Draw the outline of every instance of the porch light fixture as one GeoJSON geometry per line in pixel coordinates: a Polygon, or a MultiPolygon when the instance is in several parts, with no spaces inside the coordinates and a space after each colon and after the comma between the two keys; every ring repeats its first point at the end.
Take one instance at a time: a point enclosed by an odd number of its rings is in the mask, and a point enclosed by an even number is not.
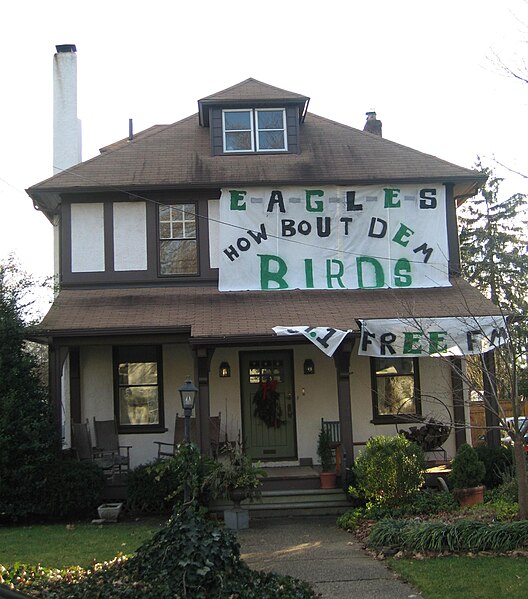
{"type": "Polygon", "coordinates": [[[313,375],[315,372],[315,368],[314,363],[312,359],[306,359],[304,362],[304,374],[307,375],[313,375]]]}
{"type": "Polygon", "coordinates": [[[225,361],[220,363],[219,370],[219,377],[222,378],[227,378],[231,376],[230,367],[229,363],[225,361]]]}
{"type": "Polygon", "coordinates": [[[185,383],[178,390],[180,394],[181,402],[185,417],[190,417],[194,408],[196,395],[198,390],[194,385],[189,376],[185,381],[185,383]]]}

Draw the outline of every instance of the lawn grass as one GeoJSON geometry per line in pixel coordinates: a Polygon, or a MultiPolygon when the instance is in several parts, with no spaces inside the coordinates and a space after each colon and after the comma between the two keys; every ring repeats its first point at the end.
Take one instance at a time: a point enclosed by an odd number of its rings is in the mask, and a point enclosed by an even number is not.
{"type": "Polygon", "coordinates": [[[410,559],[390,560],[389,567],[422,592],[424,599],[503,599],[515,597],[526,597],[528,586],[528,557],[491,556],[451,556],[422,560],[410,559]]]}
{"type": "Polygon", "coordinates": [[[33,565],[41,564],[46,567],[65,567],[75,565],[87,567],[94,562],[102,562],[113,558],[119,553],[128,554],[134,552],[142,542],[148,538],[166,522],[163,518],[147,518],[136,521],[125,521],[112,524],[98,525],[87,523],[59,524],[39,524],[27,526],[0,527],[0,564],[8,568],[18,562],[33,565]]]}

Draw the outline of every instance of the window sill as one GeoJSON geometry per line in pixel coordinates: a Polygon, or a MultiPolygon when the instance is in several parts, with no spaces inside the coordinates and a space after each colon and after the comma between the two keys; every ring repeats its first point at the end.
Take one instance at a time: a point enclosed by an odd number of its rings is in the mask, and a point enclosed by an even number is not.
{"type": "Polygon", "coordinates": [[[118,427],[118,434],[158,434],[167,432],[169,430],[165,427],[160,425],[122,425],[118,427]]]}
{"type": "Polygon", "coordinates": [[[422,421],[422,416],[418,415],[413,415],[409,417],[395,416],[378,416],[373,418],[370,423],[375,425],[400,424],[420,424],[422,421]]]}

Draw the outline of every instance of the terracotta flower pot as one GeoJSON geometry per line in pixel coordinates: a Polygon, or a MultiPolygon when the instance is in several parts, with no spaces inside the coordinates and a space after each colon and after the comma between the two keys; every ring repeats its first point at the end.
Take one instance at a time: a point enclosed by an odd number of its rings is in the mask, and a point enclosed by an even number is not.
{"type": "Polygon", "coordinates": [[[483,503],[484,499],[484,493],[485,487],[483,486],[474,487],[461,489],[456,489],[456,496],[458,500],[461,507],[465,507],[483,503]]]}
{"type": "Polygon", "coordinates": [[[319,477],[320,475],[320,487],[323,489],[330,489],[335,488],[336,484],[336,472],[320,472],[319,477]]]}

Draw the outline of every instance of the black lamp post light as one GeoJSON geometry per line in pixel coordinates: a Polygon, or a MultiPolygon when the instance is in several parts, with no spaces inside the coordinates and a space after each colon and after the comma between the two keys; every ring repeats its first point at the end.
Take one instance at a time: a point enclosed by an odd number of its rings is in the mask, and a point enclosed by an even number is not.
{"type": "Polygon", "coordinates": [[[184,414],[185,421],[184,432],[184,439],[186,443],[190,443],[190,420],[194,408],[196,396],[198,390],[194,385],[190,377],[188,377],[183,385],[178,390],[180,394],[181,402],[184,414]]]}
{"type": "MultiPolygon", "coordinates": [[[[194,385],[190,377],[188,377],[183,385],[178,390],[180,394],[181,402],[184,414],[184,440],[186,444],[190,444],[190,420],[193,411],[198,390],[194,385]]],[[[188,502],[190,498],[190,491],[187,481],[184,487],[184,503],[188,502]]]]}

